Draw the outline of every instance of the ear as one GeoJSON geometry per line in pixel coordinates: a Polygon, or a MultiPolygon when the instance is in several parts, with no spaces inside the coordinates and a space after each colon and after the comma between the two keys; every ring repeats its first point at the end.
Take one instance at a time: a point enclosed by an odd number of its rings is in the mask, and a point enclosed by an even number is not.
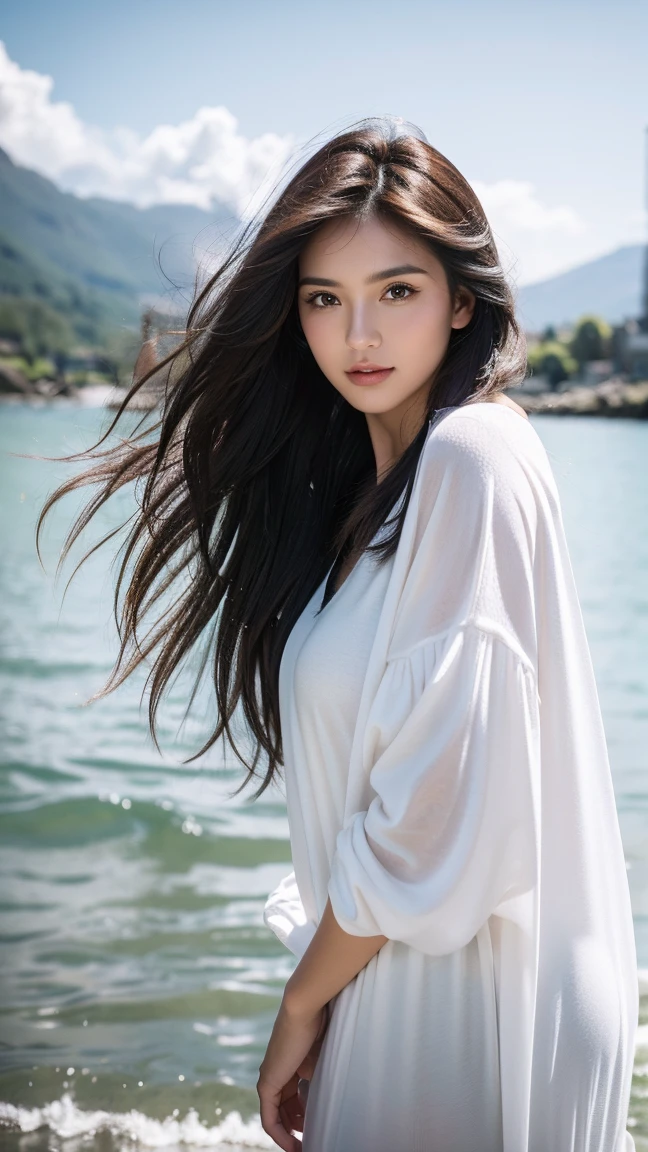
{"type": "Polygon", "coordinates": [[[453,314],[451,324],[452,328],[460,329],[467,326],[473,316],[476,302],[476,297],[468,288],[461,286],[456,290],[453,314]]]}

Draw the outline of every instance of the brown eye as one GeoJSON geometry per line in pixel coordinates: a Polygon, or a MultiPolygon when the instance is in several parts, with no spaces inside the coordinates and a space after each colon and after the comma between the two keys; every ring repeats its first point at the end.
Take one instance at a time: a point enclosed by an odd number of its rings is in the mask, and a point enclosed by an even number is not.
{"type": "Polygon", "coordinates": [[[417,290],[406,284],[399,283],[388,286],[387,292],[394,292],[399,293],[391,298],[395,300],[403,300],[408,298],[408,295],[414,294],[417,290]]]}
{"type": "Polygon", "coordinates": [[[331,306],[329,302],[317,304],[316,301],[322,299],[328,301],[336,301],[336,297],[330,293],[320,291],[312,294],[311,296],[307,297],[306,303],[316,308],[327,308],[331,306]]]}

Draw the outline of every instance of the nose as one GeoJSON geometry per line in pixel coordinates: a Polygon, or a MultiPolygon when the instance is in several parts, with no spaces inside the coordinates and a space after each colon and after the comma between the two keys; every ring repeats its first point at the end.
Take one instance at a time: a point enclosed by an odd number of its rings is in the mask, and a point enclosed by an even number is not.
{"type": "Polygon", "coordinates": [[[375,326],[370,307],[362,302],[352,308],[347,331],[347,344],[355,350],[361,351],[369,347],[378,347],[381,343],[381,336],[375,326]]]}

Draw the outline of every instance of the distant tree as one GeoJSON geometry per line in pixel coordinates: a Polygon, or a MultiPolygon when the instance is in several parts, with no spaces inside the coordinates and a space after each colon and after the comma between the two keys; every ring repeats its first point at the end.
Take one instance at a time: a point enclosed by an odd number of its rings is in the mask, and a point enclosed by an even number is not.
{"type": "Polygon", "coordinates": [[[575,373],[578,365],[566,346],[558,341],[546,341],[529,349],[527,357],[529,367],[534,375],[540,375],[546,377],[552,390],[575,373]]]}
{"type": "Polygon", "coordinates": [[[40,357],[51,357],[56,359],[69,350],[73,342],[72,330],[66,319],[41,301],[5,295],[0,297],[0,337],[16,341],[20,346],[22,355],[30,364],[40,357]]]}
{"type": "Polygon", "coordinates": [[[546,343],[556,341],[557,337],[557,333],[555,327],[552,325],[548,325],[543,332],[540,339],[542,343],[546,343]]]}
{"type": "Polygon", "coordinates": [[[581,317],[576,326],[572,337],[569,343],[569,350],[576,361],[581,372],[586,363],[605,358],[609,351],[609,344],[612,334],[612,330],[609,324],[599,316],[593,315],[586,315],[581,317]]]}

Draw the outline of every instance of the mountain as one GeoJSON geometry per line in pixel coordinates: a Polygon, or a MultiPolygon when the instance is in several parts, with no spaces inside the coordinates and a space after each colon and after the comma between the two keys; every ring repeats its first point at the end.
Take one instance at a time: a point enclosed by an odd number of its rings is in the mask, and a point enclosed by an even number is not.
{"type": "Polygon", "coordinates": [[[51,181],[28,169],[18,166],[0,149],[0,293],[37,298],[69,316],[78,314],[105,326],[136,324],[144,301],[163,298],[172,304],[178,294],[186,300],[192,291],[194,275],[193,243],[203,253],[238,224],[236,216],[221,205],[211,213],[185,205],[164,205],[141,209],[131,204],[97,198],[83,199],[59,190],[51,181]]]}
{"type": "Polygon", "coordinates": [[[557,326],[572,323],[585,313],[598,314],[612,324],[617,324],[629,318],[639,316],[641,311],[643,258],[645,249],[642,245],[628,245],[550,279],[518,288],[517,309],[525,330],[538,332],[550,324],[557,326]]]}
{"type": "MultiPolygon", "coordinates": [[[[98,198],[82,199],[59,190],[54,183],[28,169],[18,166],[0,149],[0,294],[38,299],[71,320],[80,338],[91,341],[111,327],[136,325],[143,303],[162,299],[183,309],[191,297],[195,270],[194,243],[200,255],[213,248],[238,225],[237,217],[221,205],[208,213],[192,206],[164,205],[141,209],[131,204],[98,198]]],[[[538,332],[548,325],[570,324],[586,313],[597,313],[613,324],[640,313],[643,246],[626,246],[562,274],[517,290],[517,308],[525,330],[538,332]]]]}

